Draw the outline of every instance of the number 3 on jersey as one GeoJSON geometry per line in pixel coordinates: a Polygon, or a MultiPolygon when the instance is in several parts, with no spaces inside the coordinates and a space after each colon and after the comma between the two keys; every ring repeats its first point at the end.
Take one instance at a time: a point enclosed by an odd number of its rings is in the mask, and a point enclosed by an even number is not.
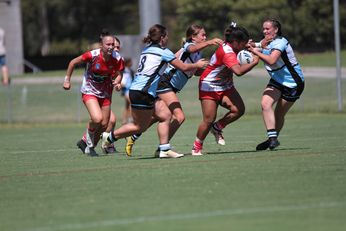
{"type": "Polygon", "coordinates": [[[140,61],[139,66],[137,70],[137,72],[139,72],[143,71],[145,62],[147,58],[147,56],[143,56],[140,61]]]}

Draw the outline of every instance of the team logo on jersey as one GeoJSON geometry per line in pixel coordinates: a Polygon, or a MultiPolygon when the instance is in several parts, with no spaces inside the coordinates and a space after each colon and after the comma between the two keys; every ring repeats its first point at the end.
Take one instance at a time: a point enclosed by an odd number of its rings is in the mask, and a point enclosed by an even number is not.
{"type": "Polygon", "coordinates": [[[95,67],[96,69],[100,69],[100,64],[98,63],[96,63],[95,67]]]}

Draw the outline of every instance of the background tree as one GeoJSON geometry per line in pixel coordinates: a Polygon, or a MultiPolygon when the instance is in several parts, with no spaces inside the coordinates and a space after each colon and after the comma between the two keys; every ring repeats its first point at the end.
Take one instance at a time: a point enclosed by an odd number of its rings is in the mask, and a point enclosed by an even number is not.
{"type": "MultiPolygon", "coordinates": [[[[162,22],[169,30],[169,47],[174,50],[179,48],[187,26],[193,23],[199,23],[206,27],[209,38],[217,36],[222,37],[224,28],[234,21],[248,29],[252,38],[260,39],[262,35],[262,21],[268,17],[275,17],[281,21],[283,28],[283,32],[298,51],[321,51],[334,49],[333,10],[333,4],[331,0],[249,0],[245,1],[233,0],[206,0],[202,1],[188,0],[161,0],[162,22]]],[[[22,6],[25,55],[70,54],[77,54],[86,49],[89,43],[95,42],[102,28],[107,28],[114,34],[130,34],[135,35],[139,34],[139,23],[138,0],[77,0],[71,1],[49,0],[22,0],[22,6]]],[[[345,49],[346,39],[346,1],[340,1],[340,24],[341,44],[345,49]]]]}

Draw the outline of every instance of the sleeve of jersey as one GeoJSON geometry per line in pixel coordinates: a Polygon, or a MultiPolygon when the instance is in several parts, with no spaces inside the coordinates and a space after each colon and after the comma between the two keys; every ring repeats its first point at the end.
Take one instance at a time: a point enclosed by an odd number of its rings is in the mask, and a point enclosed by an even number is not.
{"type": "Polygon", "coordinates": [[[183,47],[184,51],[189,52],[189,48],[191,45],[195,45],[195,44],[190,42],[186,42],[183,47]]]}
{"type": "Polygon", "coordinates": [[[122,57],[119,61],[118,66],[118,70],[120,71],[124,71],[125,67],[124,59],[122,57]]]}
{"type": "Polygon", "coordinates": [[[237,59],[236,54],[232,52],[233,53],[226,53],[223,58],[223,63],[229,68],[230,68],[235,65],[239,64],[238,60],[237,59]]]}
{"type": "Polygon", "coordinates": [[[82,59],[84,62],[88,62],[88,61],[92,60],[92,55],[90,51],[87,51],[89,52],[84,52],[86,53],[82,54],[82,59]]]}
{"type": "Polygon", "coordinates": [[[288,41],[284,39],[275,39],[272,44],[272,50],[278,50],[282,52],[286,49],[286,44],[287,46],[288,41]]]}
{"type": "Polygon", "coordinates": [[[176,58],[173,52],[166,48],[167,49],[163,50],[162,59],[167,62],[170,62],[174,60],[175,58],[176,60],[176,58]]]}

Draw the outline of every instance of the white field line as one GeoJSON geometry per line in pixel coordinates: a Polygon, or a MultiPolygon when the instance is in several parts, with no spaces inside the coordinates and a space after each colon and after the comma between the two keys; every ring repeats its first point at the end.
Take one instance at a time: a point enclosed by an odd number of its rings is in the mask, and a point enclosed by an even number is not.
{"type": "Polygon", "coordinates": [[[23,231],[55,231],[76,230],[80,230],[113,226],[126,225],[130,225],[140,223],[152,222],[175,221],[179,220],[196,219],[215,217],[223,216],[244,215],[281,212],[292,211],[310,210],[317,209],[328,209],[342,207],[346,207],[346,202],[338,202],[323,202],[316,204],[294,205],[290,205],[267,207],[245,208],[239,208],[224,210],[218,210],[199,213],[168,214],[164,215],[154,216],[142,216],[138,217],[114,219],[108,220],[103,220],[91,222],[87,222],[71,224],[64,224],[56,226],[38,227],[32,229],[20,230],[23,231]]]}

